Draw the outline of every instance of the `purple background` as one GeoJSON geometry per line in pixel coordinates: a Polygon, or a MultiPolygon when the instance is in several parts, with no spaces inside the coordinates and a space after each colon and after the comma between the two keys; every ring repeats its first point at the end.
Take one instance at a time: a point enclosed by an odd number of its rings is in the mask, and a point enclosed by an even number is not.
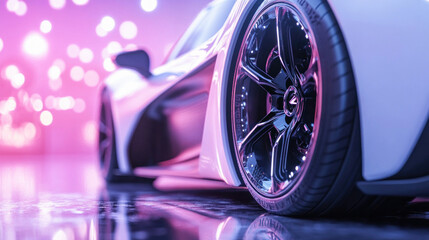
{"type": "MultiPolygon", "coordinates": [[[[55,9],[49,4],[55,0],[34,1],[24,0],[5,0],[0,2],[0,150],[0,154],[21,154],[86,153],[95,152],[97,139],[98,98],[102,80],[110,73],[103,67],[103,63],[110,55],[102,52],[112,41],[111,47],[120,44],[122,48],[133,49],[133,45],[148,51],[151,57],[151,68],[161,65],[173,45],[198,13],[210,1],[206,0],[158,0],[155,11],[147,12],[142,9],[140,0],[125,1],[113,0],[90,0],[87,4],[79,6],[71,0],[66,0],[63,8],[55,9]],[[45,55],[40,57],[33,57],[23,50],[24,39],[32,32],[47,40],[48,48],[45,55]],[[85,63],[68,55],[67,48],[72,44],[77,44],[81,49],[88,48],[93,52],[92,62],[85,63]],[[96,29],[104,16],[111,16],[115,21],[115,28],[104,37],[97,36],[96,29]],[[73,81],[70,74],[71,68],[78,66],[86,72],[97,73],[99,80],[88,77],[88,81],[73,81]],[[124,39],[119,32],[120,26],[125,21],[131,21],[136,24],[138,31],[134,39],[124,39]],[[24,83],[18,79],[13,87],[13,81],[8,78],[6,70],[9,65],[16,65],[25,79],[24,83]],[[41,124],[42,111],[49,111],[52,115],[52,122],[47,126],[41,124]],[[52,30],[46,34],[41,31],[40,26],[43,19],[52,23],[52,30]],[[13,11],[23,1],[27,7],[25,13],[20,16],[13,11]],[[55,70],[62,69],[60,76],[50,79],[48,72],[53,65],[55,70]]],[[[41,50],[40,46],[36,45],[32,49],[41,50]]],[[[31,41],[30,46],[34,45],[36,41],[31,41]]]]}

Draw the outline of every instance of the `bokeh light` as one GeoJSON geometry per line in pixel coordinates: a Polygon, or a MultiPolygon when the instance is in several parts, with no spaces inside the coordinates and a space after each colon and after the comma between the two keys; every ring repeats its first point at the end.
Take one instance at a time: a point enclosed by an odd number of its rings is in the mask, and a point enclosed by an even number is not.
{"type": "Polygon", "coordinates": [[[27,12],[27,4],[23,1],[18,1],[18,6],[15,12],[18,16],[24,16],[27,12]]]}
{"type": "Polygon", "coordinates": [[[36,128],[34,124],[30,122],[27,122],[24,126],[24,134],[25,138],[30,139],[34,139],[36,135],[36,128]]]}
{"type": "Polygon", "coordinates": [[[13,76],[19,73],[20,72],[17,66],[15,65],[11,65],[7,66],[5,70],[5,74],[6,78],[10,79],[14,77],[13,76]]]}
{"type": "MultiPolygon", "coordinates": [[[[28,0],[5,0],[0,3],[0,23],[6,31],[0,31],[0,105],[0,154],[37,154],[52,153],[93,152],[94,146],[86,143],[94,140],[85,141],[82,130],[89,120],[96,126],[99,109],[99,92],[107,76],[118,68],[112,59],[115,55],[124,51],[138,50],[141,46],[149,50],[154,68],[160,65],[165,57],[164,45],[171,42],[179,37],[196,14],[209,0],[192,0],[192,5],[183,10],[184,18],[179,20],[161,5],[161,1],[145,0],[138,0],[133,3],[127,1],[53,0],[34,1],[28,0]],[[164,26],[171,27],[171,21],[175,21],[175,26],[162,33],[159,38],[146,36],[156,36],[164,26]],[[59,129],[63,135],[56,142],[51,139],[59,129]],[[158,11],[149,18],[143,12],[158,11]],[[76,143],[70,148],[70,141],[76,143]],[[42,128],[46,125],[52,127],[42,128]],[[144,33],[144,37],[139,37],[144,33]]],[[[182,6],[176,1],[170,1],[166,5],[182,6]]]]}
{"type": "Polygon", "coordinates": [[[120,35],[125,39],[134,39],[137,35],[138,30],[136,25],[134,22],[130,21],[126,21],[122,23],[121,24],[119,30],[120,31],[120,35]]]}
{"type": "Polygon", "coordinates": [[[17,10],[19,6],[19,0],[8,0],[6,4],[6,7],[8,11],[13,12],[17,11],[17,10]]]}
{"type": "Polygon", "coordinates": [[[108,56],[110,57],[110,56],[120,53],[122,51],[122,47],[120,43],[116,41],[113,41],[109,42],[109,43],[106,48],[108,56]]]}
{"type": "Polygon", "coordinates": [[[17,105],[16,102],[16,101],[14,97],[10,97],[6,100],[5,105],[5,111],[7,112],[11,112],[15,110],[17,105]]]}
{"type": "Polygon", "coordinates": [[[48,20],[43,20],[40,25],[40,31],[43,33],[49,33],[52,29],[52,25],[50,21],[48,20]]]}
{"type": "Polygon", "coordinates": [[[115,70],[116,68],[116,67],[111,58],[106,58],[103,63],[103,67],[107,72],[111,72],[115,70]]]}
{"type": "Polygon", "coordinates": [[[100,26],[107,32],[109,32],[113,30],[115,26],[115,21],[112,17],[108,16],[104,16],[106,17],[103,17],[100,23],[100,26]]]}
{"type": "Polygon", "coordinates": [[[104,16],[96,27],[96,34],[100,37],[105,37],[110,32],[114,29],[116,24],[114,19],[110,16],[104,16]]]}
{"type": "Polygon", "coordinates": [[[20,72],[20,71],[16,65],[10,65],[5,68],[6,69],[2,72],[2,76],[8,80],[10,81],[12,87],[16,89],[18,89],[22,87],[25,82],[25,78],[24,74],[20,72]]]}
{"type": "Polygon", "coordinates": [[[147,12],[151,12],[155,10],[158,4],[157,0],[141,0],[140,4],[142,9],[147,12]]]}
{"type": "Polygon", "coordinates": [[[73,0],[73,3],[80,6],[85,5],[90,1],[88,0],[73,0]]]}
{"type": "Polygon", "coordinates": [[[80,50],[79,54],[79,58],[81,62],[86,63],[90,63],[93,59],[94,56],[92,51],[90,50],[92,49],[86,48],[82,48],[84,49],[80,50]]]}
{"type": "Polygon", "coordinates": [[[70,76],[72,80],[77,81],[81,81],[83,79],[84,75],[84,71],[82,67],[78,66],[73,66],[70,71],[70,76]]]}
{"type": "Polygon", "coordinates": [[[96,29],[96,33],[99,37],[103,37],[107,36],[108,32],[107,31],[103,29],[103,28],[100,24],[98,25],[97,25],[96,29]]]}
{"type": "Polygon", "coordinates": [[[51,112],[47,110],[45,110],[41,112],[40,117],[40,121],[42,125],[47,126],[51,125],[53,121],[53,116],[51,112]]]}
{"type": "Polygon", "coordinates": [[[56,78],[58,79],[50,79],[48,84],[50,89],[53,91],[57,91],[61,89],[62,85],[62,79],[60,78],[56,78]]]}
{"type": "Polygon", "coordinates": [[[49,79],[53,79],[51,80],[58,79],[60,76],[62,71],[61,70],[58,66],[53,65],[53,66],[50,67],[48,71],[48,75],[49,79]]]}
{"type": "Polygon", "coordinates": [[[34,110],[34,111],[39,112],[43,109],[43,103],[41,99],[39,98],[35,98],[37,99],[32,99],[31,103],[34,110]]]}
{"type": "Polygon", "coordinates": [[[25,82],[25,77],[22,73],[18,73],[16,74],[10,79],[12,87],[16,89],[20,88],[21,87],[22,87],[25,82]]]}
{"type": "Polygon", "coordinates": [[[127,44],[124,49],[124,50],[129,51],[131,51],[138,50],[138,46],[136,44],[130,43],[131,44],[127,44]]]}
{"type": "Polygon", "coordinates": [[[84,100],[80,98],[76,98],[78,99],[75,99],[75,104],[73,110],[77,113],[81,113],[85,110],[86,106],[86,104],[84,100]]]}
{"type": "Polygon", "coordinates": [[[45,56],[48,50],[48,43],[44,37],[38,33],[29,33],[25,38],[22,47],[23,51],[27,54],[33,57],[40,57],[45,56]]]}
{"type": "Polygon", "coordinates": [[[97,72],[93,70],[88,70],[84,75],[84,81],[87,86],[91,87],[95,87],[99,82],[99,76],[97,72]]]}
{"type": "Polygon", "coordinates": [[[67,55],[71,58],[77,58],[79,56],[80,50],[79,46],[75,44],[70,44],[67,48],[67,55]]]}
{"type": "Polygon", "coordinates": [[[68,97],[63,97],[59,99],[59,103],[58,103],[60,111],[61,110],[68,110],[73,109],[73,108],[75,104],[74,98],[70,96],[66,96],[68,97]]]}
{"type": "Polygon", "coordinates": [[[55,61],[54,59],[53,65],[58,67],[61,71],[65,71],[66,65],[64,60],[60,59],[56,59],[55,61]]]}
{"type": "Polygon", "coordinates": [[[18,0],[8,0],[6,4],[6,6],[7,10],[14,13],[19,16],[23,16],[26,14],[27,10],[27,5],[24,1],[18,0]]]}
{"type": "Polygon", "coordinates": [[[66,0],[49,0],[49,3],[52,8],[56,9],[60,9],[64,8],[66,4],[66,0]]]}

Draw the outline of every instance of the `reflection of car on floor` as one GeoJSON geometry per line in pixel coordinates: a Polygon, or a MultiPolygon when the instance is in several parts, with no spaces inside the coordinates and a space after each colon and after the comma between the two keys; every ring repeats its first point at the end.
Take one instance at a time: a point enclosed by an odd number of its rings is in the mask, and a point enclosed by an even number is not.
{"type": "Polygon", "coordinates": [[[99,150],[103,173],[107,181],[115,181],[126,175],[134,175],[150,177],[173,176],[219,180],[233,186],[246,186],[258,203],[270,212],[289,215],[317,215],[371,213],[400,204],[407,197],[429,195],[429,151],[424,147],[429,145],[428,115],[429,111],[429,69],[426,65],[429,19],[426,15],[429,5],[426,1],[407,2],[392,0],[388,9],[376,1],[308,0],[290,0],[240,1],[216,0],[203,10],[176,44],[164,65],[151,70],[147,53],[142,50],[119,54],[115,60],[117,65],[130,69],[120,69],[107,78],[101,99],[100,140],[99,150]]]}
{"type": "MultiPolygon", "coordinates": [[[[196,196],[175,194],[174,197],[166,197],[161,193],[148,189],[147,193],[135,189],[135,186],[127,187],[113,184],[105,191],[100,195],[98,218],[98,235],[99,239],[241,239],[251,221],[252,220],[244,220],[229,216],[223,211],[215,211],[204,207],[209,204],[210,200],[207,196],[196,196]],[[198,201],[197,206],[192,204],[192,201],[198,201]]],[[[245,210],[252,210],[244,207],[245,210]]],[[[143,188],[148,186],[142,185],[143,188]]],[[[237,191],[233,194],[237,195],[237,191]]]]}

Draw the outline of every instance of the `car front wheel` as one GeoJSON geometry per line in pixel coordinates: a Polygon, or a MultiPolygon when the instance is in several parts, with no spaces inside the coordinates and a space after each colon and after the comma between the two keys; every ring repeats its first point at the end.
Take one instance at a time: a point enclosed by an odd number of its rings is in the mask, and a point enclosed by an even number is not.
{"type": "Polygon", "coordinates": [[[230,93],[227,107],[231,147],[244,182],[257,202],[268,211],[279,214],[306,216],[356,214],[366,213],[381,209],[381,205],[392,199],[365,196],[356,188],[356,183],[361,177],[361,152],[358,104],[352,67],[340,29],[330,8],[325,0],[278,0],[264,2],[251,17],[246,29],[236,44],[236,51],[232,56],[232,66],[228,88],[230,93]]]}

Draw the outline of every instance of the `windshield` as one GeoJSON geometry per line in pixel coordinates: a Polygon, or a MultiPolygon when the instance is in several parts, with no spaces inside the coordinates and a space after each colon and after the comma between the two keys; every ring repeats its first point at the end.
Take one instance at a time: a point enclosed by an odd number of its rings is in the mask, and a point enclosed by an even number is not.
{"type": "Polygon", "coordinates": [[[197,47],[206,41],[213,36],[218,32],[225,22],[236,0],[218,0],[209,4],[205,9],[200,12],[187,30],[179,40],[171,52],[170,56],[168,57],[168,61],[176,58],[184,54],[197,47]]]}

